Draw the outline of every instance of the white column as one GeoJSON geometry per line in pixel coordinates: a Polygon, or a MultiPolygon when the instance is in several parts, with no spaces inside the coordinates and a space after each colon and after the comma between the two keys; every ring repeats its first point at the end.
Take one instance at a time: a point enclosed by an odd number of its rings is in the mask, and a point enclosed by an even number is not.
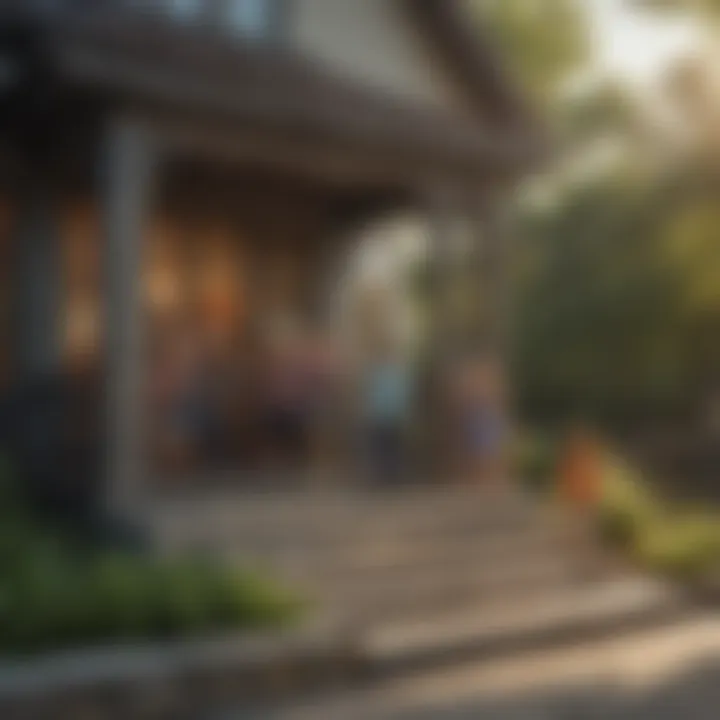
{"type": "Polygon", "coordinates": [[[143,239],[152,192],[151,186],[155,156],[152,140],[141,126],[124,118],[111,123],[107,130],[104,163],[104,222],[106,273],[107,441],[107,500],[110,514],[123,519],[130,518],[142,496],[146,479],[143,442],[143,323],[144,318],[142,276],[143,239]]]}

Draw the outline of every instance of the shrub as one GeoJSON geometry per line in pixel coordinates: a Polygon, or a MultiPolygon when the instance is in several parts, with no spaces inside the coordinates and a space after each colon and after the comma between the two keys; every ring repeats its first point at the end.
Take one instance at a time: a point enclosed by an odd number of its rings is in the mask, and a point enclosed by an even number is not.
{"type": "Polygon", "coordinates": [[[649,526],[655,522],[663,510],[659,503],[647,489],[641,477],[628,466],[615,458],[608,458],[603,480],[602,500],[599,510],[599,522],[601,535],[610,544],[629,549],[633,547],[649,526]]]}
{"type": "Polygon", "coordinates": [[[302,608],[297,599],[267,580],[253,574],[233,571],[194,561],[168,563],[121,554],[99,555],[93,559],[73,558],[63,547],[37,546],[0,578],[0,651],[34,651],[72,645],[189,637],[221,631],[276,627],[294,621],[302,608]]]}
{"type": "MultiPolygon", "coordinates": [[[[58,531],[35,519],[17,502],[0,507],[0,653],[26,653],[71,646],[155,639],[190,637],[217,632],[275,627],[296,621],[303,607],[292,594],[257,574],[228,569],[203,560],[191,559],[164,561],[139,554],[82,547],[58,531]]],[[[5,498],[15,497],[9,486],[0,483],[5,498]]]]}
{"type": "Polygon", "coordinates": [[[533,435],[521,438],[514,448],[513,459],[514,470],[517,475],[528,488],[535,491],[545,492],[550,490],[553,484],[558,463],[559,448],[557,442],[549,436],[533,435]]]}
{"type": "Polygon", "coordinates": [[[720,567],[720,516],[709,511],[665,505],[656,498],[639,475],[626,465],[617,461],[609,464],[604,483],[604,496],[599,515],[600,531],[604,539],[613,545],[621,548],[640,565],[656,572],[683,580],[696,582],[708,577],[720,567]]]}
{"type": "Polygon", "coordinates": [[[684,580],[699,580],[715,569],[720,561],[720,520],[691,515],[683,517],[671,517],[648,528],[647,532],[639,539],[636,550],[638,556],[646,566],[684,580]]]}

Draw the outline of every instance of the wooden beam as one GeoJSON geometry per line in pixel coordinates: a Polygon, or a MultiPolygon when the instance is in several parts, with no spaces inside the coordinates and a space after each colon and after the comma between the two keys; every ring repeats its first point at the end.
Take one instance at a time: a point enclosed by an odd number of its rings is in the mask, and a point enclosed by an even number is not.
{"type": "MultiPolygon", "coordinates": [[[[222,162],[283,173],[342,189],[362,190],[377,189],[420,193],[428,184],[469,185],[478,183],[478,166],[459,167],[456,163],[429,163],[423,158],[399,151],[394,147],[379,147],[375,144],[358,142],[352,143],[331,134],[297,130],[290,132],[275,128],[212,122],[199,118],[180,121],[165,114],[149,113],[147,122],[160,141],[163,150],[172,156],[204,158],[214,162],[222,162]]],[[[481,173],[483,178],[495,171],[489,168],[481,173]]]]}

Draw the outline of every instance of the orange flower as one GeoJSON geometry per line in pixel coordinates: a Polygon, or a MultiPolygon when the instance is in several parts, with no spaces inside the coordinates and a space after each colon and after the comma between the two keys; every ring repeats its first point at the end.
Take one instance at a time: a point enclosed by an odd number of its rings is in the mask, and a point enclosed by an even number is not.
{"type": "Polygon", "coordinates": [[[595,507],[601,499],[602,487],[602,454],[596,441],[590,436],[584,433],[577,433],[571,437],[566,450],[561,460],[559,476],[561,497],[573,505],[582,508],[588,508],[595,507]]]}

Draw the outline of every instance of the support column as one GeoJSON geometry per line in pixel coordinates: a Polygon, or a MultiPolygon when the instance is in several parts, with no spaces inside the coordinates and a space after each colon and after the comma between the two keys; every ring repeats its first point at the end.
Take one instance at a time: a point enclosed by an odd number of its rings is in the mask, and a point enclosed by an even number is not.
{"type": "MultiPolygon", "coordinates": [[[[452,428],[444,421],[443,388],[437,386],[437,382],[446,376],[448,364],[469,354],[481,352],[495,359],[505,377],[509,376],[512,359],[510,343],[512,337],[510,300],[512,291],[509,236],[507,229],[508,214],[504,194],[465,190],[434,195],[432,207],[433,261],[435,275],[431,362],[436,394],[432,411],[433,443],[443,435],[451,434],[447,443],[441,443],[435,448],[436,468],[441,472],[451,472],[453,453],[456,448],[458,428],[452,428]]],[[[504,402],[499,410],[509,419],[511,415],[510,405],[504,402]]]]}
{"type": "Polygon", "coordinates": [[[430,246],[427,260],[431,283],[429,306],[429,339],[425,368],[423,413],[427,419],[423,424],[425,437],[423,443],[428,473],[433,481],[443,485],[452,482],[452,439],[448,422],[446,389],[444,385],[449,365],[457,348],[457,329],[451,301],[451,291],[453,282],[454,248],[455,231],[459,217],[456,194],[449,187],[435,188],[428,195],[426,201],[429,219],[430,246]]]}
{"type": "Polygon", "coordinates": [[[49,375],[58,369],[60,363],[62,319],[61,310],[61,260],[52,189],[45,178],[33,177],[29,183],[21,201],[17,232],[14,242],[17,261],[16,287],[17,319],[17,352],[16,365],[21,378],[32,379],[49,375]]]}
{"type": "Polygon", "coordinates": [[[433,357],[445,360],[457,346],[457,319],[453,312],[453,291],[455,275],[454,271],[456,258],[455,249],[456,233],[461,216],[454,195],[448,190],[433,193],[430,202],[430,257],[432,280],[432,340],[434,347],[433,357]]]}
{"type": "Polygon", "coordinates": [[[498,469],[505,481],[512,481],[509,452],[515,419],[515,404],[512,383],[514,360],[513,300],[515,291],[513,273],[513,233],[510,226],[511,214],[507,193],[499,191],[487,195],[480,201],[476,212],[479,292],[483,309],[481,316],[482,329],[479,334],[481,343],[499,366],[503,388],[498,409],[502,416],[508,433],[506,450],[500,460],[501,465],[498,469]]]}
{"type": "Polygon", "coordinates": [[[479,275],[482,279],[484,302],[485,307],[483,332],[486,343],[498,356],[506,368],[510,369],[513,359],[512,343],[513,331],[513,313],[512,232],[510,226],[510,211],[507,198],[504,193],[497,192],[487,196],[479,206],[476,235],[479,253],[478,260],[480,266],[479,275]]]}
{"type": "Polygon", "coordinates": [[[129,520],[142,496],[146,479],[143,442],[144,433],[142,392],[144,364],[144,317],[142,277],[143,240],[151,197],[155,153],[151,139],[143,128],[130,120],[116,120],[107,128],[104,163],[104,220],[106,277],[106,330],[107,396],[106,415],[107,437],[106,469],[108,510],[113,517],[129,520]]]}

